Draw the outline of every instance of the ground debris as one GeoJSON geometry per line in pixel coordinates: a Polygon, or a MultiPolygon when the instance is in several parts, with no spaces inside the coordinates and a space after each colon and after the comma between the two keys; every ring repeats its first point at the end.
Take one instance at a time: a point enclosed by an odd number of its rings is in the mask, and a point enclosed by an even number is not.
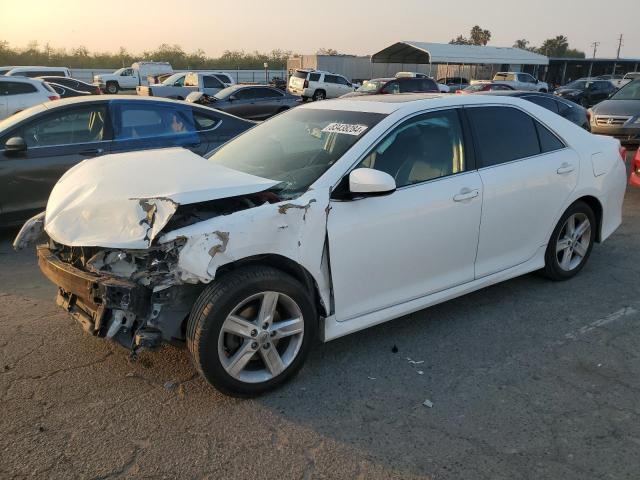
{"type": "Polygon", "coordinates": [[[164,383],[164,388],[168,391],[174,391],[179,386],[178,382],[174,381],[168,381],[164,383]]]}
{"type": "Polygon", "coordinates": [[[391,348],[392,353],[398,353],[398,347],[395,345],[393,345],[392,350],[391,348]]]}
{"type": "Polygon", "coordinates": [[[421,404],[424,406],[429,407],[427,408],[432,408],[433,406],[433,402],[428,399],[427,399],[421,404]]]}

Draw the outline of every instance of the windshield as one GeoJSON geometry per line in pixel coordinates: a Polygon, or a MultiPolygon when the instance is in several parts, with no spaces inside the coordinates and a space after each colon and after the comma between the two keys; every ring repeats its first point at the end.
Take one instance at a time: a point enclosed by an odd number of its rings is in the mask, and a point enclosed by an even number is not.
{"type": "Polygon", "coordinates": [[[122,74],[123,71],[124,73],[125,68],[121,68],[117,70],[112,74],[118,76],[122,74]]]}
{"type": "Polygon", "coordinates": [[[640,80],[635,80],[630,83],[624,86],[613,95],[610,99],[613,100],[640,100],[640,80]]]}
{"type": "Polygon", "coordinates": [[[288,198],[294,197],[302,193],[349,150],[367,131],[387,115],[371,113],[297,108],[254,127],[206,156],[211,161],[242,172],[282,182],[277,188],[281,197],[288,198]]]}
{"type": "Polygon", "coordinates": [[[163,85],[168,85],[173,86],[180,78],[184,77],[185,73],[177,73],[168,77],[163,81],[162,82],[163,85]]]}
{"type": "Polygon", "coordinates": [[[364,81],[361,87],[360,87],[355,91],[368,93],[371,92],[375,92],[377,91],[385,85],[386,81],[372,80],[368,80],[370,81],[364,81]]]}
{"type": "Polygon", "coordinates": [[[591,83],[584,80],[576,80],[567,84],[563,87],[561,88],[573,89],[577,89],[581,90],[586,89],[587,85],[587,83],[591,83]]]}

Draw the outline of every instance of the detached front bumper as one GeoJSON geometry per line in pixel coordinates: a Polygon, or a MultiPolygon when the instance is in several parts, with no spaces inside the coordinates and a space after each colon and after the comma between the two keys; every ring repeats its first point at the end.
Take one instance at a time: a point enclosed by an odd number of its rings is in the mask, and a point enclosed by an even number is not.
{"type": "Polygon", "coordinates": [[[151,290],[124,279],[103,275],[99,275],[84,271],[62,261],[46,246],[38,246],[37,253],[39,266],[44,275],[58,287],[57,303],[67,311],[82,325],[85,330],[93,335],[111,338],[127,348],[133,348],[138,341],[135,337],[135,326],[141,326],[140,320],[148,318],[151,302],[151,290]]]}

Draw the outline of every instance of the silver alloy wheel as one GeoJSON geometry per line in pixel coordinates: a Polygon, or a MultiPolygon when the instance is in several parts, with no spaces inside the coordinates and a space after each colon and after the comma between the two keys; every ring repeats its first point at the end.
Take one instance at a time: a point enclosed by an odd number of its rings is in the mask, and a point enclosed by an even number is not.
{"type": "Polygon", "coordinates": [[[560,268],[565,271],[571,271],[578,267],[583,261],[589,249],[591,241],[591,225],[588,217],[583,213],[576,213],[568,217],[560,232],[556,246],[556,255],[560,268]]]}
{"type": "Polygon", "coordinates": [[[250,296],[235,307],[224,321],[218,339],[218,353],[221,364],[228,374],[239,381],[250,383],[265,382],[278,376],[294,361],[302,345],[304,333],[304,323],[301,309],[293,299],[283,293],[268,291],[250,296]]]}
{"type": "Polygon", "coordinates": [[[106,89],[108,93],[113,94],[117,93],[117,86],[113,83],[111,83],[107,85],[106,89]]]}

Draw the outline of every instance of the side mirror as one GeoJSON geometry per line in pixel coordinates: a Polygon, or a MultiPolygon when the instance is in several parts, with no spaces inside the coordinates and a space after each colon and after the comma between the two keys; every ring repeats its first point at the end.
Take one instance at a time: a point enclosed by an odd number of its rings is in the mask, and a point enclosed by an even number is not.
{"type": "Polygon", "coordinates": [[[379,195],[393,193],[396,189],[396,183],[394,178],[387,173],[370,168],[357,168],[350,173],[349,178],[349,191],[354,194],[379,195]]]}
{"type": "Polygon", "coordinates": [[[233,101],[237,99],[238,98],[234,95],[230,95],[228,98],[229,101],[233,101]]]}
{"type": "Polygon", "coordinates": [[[8,139],[4,146],[5,152],[23,152],[27,150],[27,146],[26,143],[22,137],[13,137],[8,139]]]}

